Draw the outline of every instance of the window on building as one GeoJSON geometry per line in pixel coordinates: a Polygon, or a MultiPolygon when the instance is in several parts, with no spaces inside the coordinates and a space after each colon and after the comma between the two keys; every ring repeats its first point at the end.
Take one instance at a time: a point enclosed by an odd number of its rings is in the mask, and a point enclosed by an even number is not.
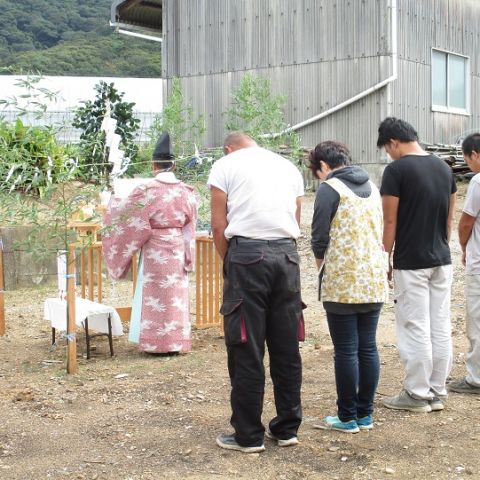
{"type": "Polygon", "coordinates": [[[437,50],[432,50],[432,109],[436,110],[460,113],[468,113],[468,57],[437,50]]]}

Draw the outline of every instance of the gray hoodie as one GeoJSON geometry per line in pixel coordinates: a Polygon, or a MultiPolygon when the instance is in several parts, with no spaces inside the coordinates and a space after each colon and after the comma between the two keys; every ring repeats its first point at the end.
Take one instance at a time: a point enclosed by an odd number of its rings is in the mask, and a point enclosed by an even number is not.
{"type": "MultiPolygon", "coordinates": [[[[339,194],[331,187],[327,183],[322,183],[317,190],[311,228],[311,244],[313,252],[316,258],[323,258],[330,239],[330,225],[336,213],[340,199],[339,194]]],[[[332,172],[327,178],[336,178],[340,180],[359,197],[368,198],[371,193],[371,187],[369,181],[369,176],[367,172],[358,166],[348,166],[332,172]]]]}

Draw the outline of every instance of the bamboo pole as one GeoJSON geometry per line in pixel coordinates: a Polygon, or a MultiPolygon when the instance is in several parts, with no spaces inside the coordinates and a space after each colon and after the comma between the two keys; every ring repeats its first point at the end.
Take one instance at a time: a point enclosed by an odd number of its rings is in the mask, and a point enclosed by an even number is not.
{"type": "Polygon", "coordinates": [[[76,331],[75,304],[75,247],[70,244],[67,259],[67,373],[72,374],[77,373],[76,336],[75,338],[76,331]]]}
{"type": "Polygon", "coordinates": [[[3,243],[0,238],[0,336],[5,335],[6,331],[5,316],[4,293],[4,287],[5,289],[4,281],[3,258],[3,243]]]}

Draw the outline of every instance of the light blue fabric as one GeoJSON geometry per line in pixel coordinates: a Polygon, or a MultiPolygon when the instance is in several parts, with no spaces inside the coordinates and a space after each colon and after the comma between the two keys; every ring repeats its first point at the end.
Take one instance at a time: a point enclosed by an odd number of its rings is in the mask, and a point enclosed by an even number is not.
{"type": "Polygon", "coordinates": [[[134,343],[139,343],[142,306],[143,297],[142,293],[143,283],[143,252],[141,252],[139,260],[139,264],[137,278],[137,282],[135,290],[134,298],[133,298],[131,315],[129,332],[128,341],[134,343]]]}

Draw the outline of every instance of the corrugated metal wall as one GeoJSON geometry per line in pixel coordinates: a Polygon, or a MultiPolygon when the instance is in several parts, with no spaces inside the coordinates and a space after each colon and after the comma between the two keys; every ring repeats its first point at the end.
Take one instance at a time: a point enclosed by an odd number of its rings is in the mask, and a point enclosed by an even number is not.
{"type": "Polygon", "coordinates": [[[249,70],[289,65],[376,56],[387,51],[388,22],[386,18],[385,0],[242,0],[164,0],[165,22],[165,43],[164,54],[168,58],[164,65],[164,75],[168,77],[177,76],[181,77],[249,70]]]}
{"type": "Polygon", "coordinates": [[[391,107],[393,114],[406,119],[416,126],[422,139],[432,143],[452,143],[461,133],[474,129],[480,129],[480,0],[399,0],[398,4],[399,78],[393,89],[393,103],[391,107]],[[470,57],[470,116],[432,111],[431,106],[431,48],[444,50],[470,57]]]}
{"type": "MultiPolygon", "coordinates": [[[[228,108],[230,93],[239,83],[245,72],[266,75],[271,79],[273,93],[287,94],[286,118],[289,124],[294,124],[327,110],[387,78],[392,73],[390,12],[387,0],[164,0],[164,25],[163,64],[168,90],[172,77],[180,77],[186,97],[191,99],[196,111],[205,114],[207,123],[206,145],[211,146],[220,144],[224,134],[224,120],[221,115],[228,108]]],[[[399,78],[391,89],[386,88],[325,119],[300,130],[303,145],[312,146],[319,141],[332,138],[344,141],[350,146],[357,162],[369,165],[369,170],[379,175],[387,158],[375,148],[378,123],[385,116],[395,114],[412,122],[426,141],[446,142],[462,131],[479,125],[480,103],[479,52],[480,0],[398,0],[398,26],[399,78]],[[449,50],[470,56],[473,75],[471,82],[471,117],[431,112],[430,52],[432,47],[449,50]]]]}

